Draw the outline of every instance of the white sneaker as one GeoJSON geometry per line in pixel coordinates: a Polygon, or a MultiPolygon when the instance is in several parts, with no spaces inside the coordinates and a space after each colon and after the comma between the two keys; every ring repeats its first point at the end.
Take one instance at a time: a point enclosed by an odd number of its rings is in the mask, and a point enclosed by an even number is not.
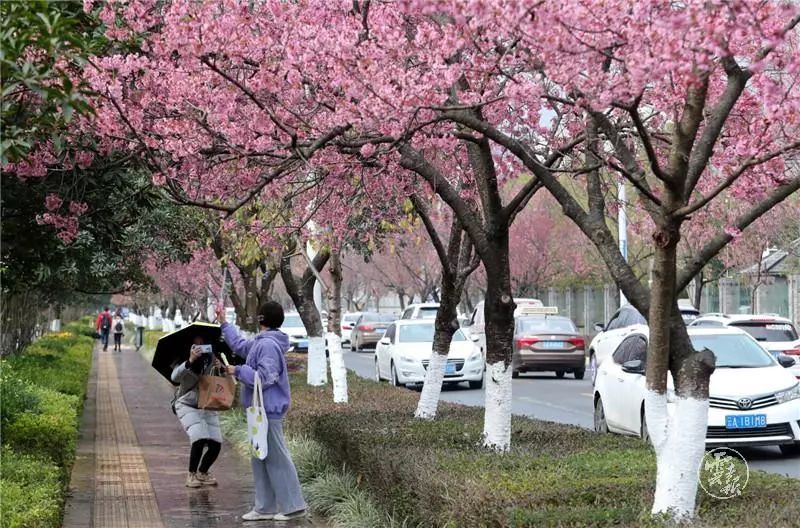
{"type": "Polygon", "coordinates": [[[193,488],[198,488],[202,486],[202,482],[197,478],[197,473],[188,473],[186,481],[186,487],[193,488]]]}
{"type": "Polygon", "coordinates": [[[274,514],[261,513],[254,510],[242,515],[242,520],[247,521],[264,521],[276,519],[276,515],[274,514]]]}
{"type": "Polygon", "coordinates": [[[287,521],[295,519],[302,518],[306,516],[306,510],[301,510],[294,512],[285,514],[283,513],[278,513],[273,516],[273,520],[278,521],[287,521]]]}

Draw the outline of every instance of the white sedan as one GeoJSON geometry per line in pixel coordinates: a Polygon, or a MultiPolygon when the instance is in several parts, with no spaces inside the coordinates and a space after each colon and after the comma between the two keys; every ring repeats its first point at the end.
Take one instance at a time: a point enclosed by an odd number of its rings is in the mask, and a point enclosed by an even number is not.
{"type": "MultiPolygon", "coordinates": [[[[695,349],[709,348],[716,356],[716,368],[710,379],[710,402],[706,446],[777,445],[786,456],[800,454],[800,384],[786,367],[765,350],[746,332],[733,328],[699,329],[689,327],[689,334],[695,349]]],[[[647,427],[644,419],[645,369],[648,335],[645,329],[629,335],[620,344],[609,359],[599,365],[594,393],[594,427],[597,432],[612,432],[647,437],[647,427]]],[[[669,413],[673,412],[674,393],[670,376],[667,398],[669,413]]]]}
{"type": "MultiPolygon", "coordinates": [[[[396,386],[423,383],[430,358],[432,354],[432,345],[434,333],[434,322],[430,320],[417,320],[398,320],[390,325],[376,347],[375,356],[376,379],[380,381],[386,379],[396,386]]],[[[459,329],[454,334],[448,355],[444,378],[444,383],[469,382],[470,388],[480,389],[483,385],[484,366],[480,349],[459,329]]]]}

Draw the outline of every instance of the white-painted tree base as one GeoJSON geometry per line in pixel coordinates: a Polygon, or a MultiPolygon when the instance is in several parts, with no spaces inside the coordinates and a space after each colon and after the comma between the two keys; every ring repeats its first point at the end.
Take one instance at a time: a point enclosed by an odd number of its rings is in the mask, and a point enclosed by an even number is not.
{"type": "Polygon", "coordinates": [[[61,320],[59,319],[55,319],[51,321],[50,330],[50,331],[55,332],[60,332],[61,330],[61,320]]]}
{"type": "Polygon", "coordinates": [[[501,361],[488,366],[486,376],[485,415],[483,437],[483,445],[488,448],[499,451],[506,451],[510,449],[511,435],[512,374],[511,368],[507,366],[501,361]]]}
{"type": "Polygon", "coordinates": [[[307,384],[314,386],[319,386],[327,384],[327,361],[325,353],[325,339],[322,337],[309,337],[307,377],[307,384]]]}
{"type": "Polygon", "coordinates": [[[332,332],[328,332],[326,336],[328,347],[330,362],[331,377],[333,384],[333,397],[335,403],[348,403],[348,394],[346,370],[342,352],[341,341],[341,337],[332,332]]]}
{"type": "Polygon", "coordinates": [[[436,417],[447,360],[447,355],[443,355],[439,354],[434,351],[430,358],[423,386],[415,414],[415,418],[432,420],[436,417]]]}
{"type": "Polygon", "coordinates": [[[690,398],[677,398],[672,416],[668,414],[666,395],[647,390],[645,397],[645,413],[648,429],[657,456],[657,479],[653,505],[651,513],[655,515],[666,515],[676,521],[688,521],[694,517],[700,468],[705,448],[705,438],[708,420],[709,401],[690,398]]]}

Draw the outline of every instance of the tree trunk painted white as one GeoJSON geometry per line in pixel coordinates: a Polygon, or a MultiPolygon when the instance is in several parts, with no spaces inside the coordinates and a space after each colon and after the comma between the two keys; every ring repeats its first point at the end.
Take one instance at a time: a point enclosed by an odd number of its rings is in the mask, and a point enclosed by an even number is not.
{"type": "Polygon", "coordinates": [[[333,383],[333,393],[334,403],[348,403],[348,395],[346,369],[342,353],[341,341],[341,337],[331,331],[326,334],[330,359],[331,378],[333,383]]]}
{"type": "Polygon", "coordinates": [[[325,339],[322,337],[309,337],[307,378],[307,384],[314,386],[319,386],[327,384],[327,362],[325,354],[325,339]]]}
{"type": "Polygon", "coordinates": [[[50,332],[60,332],[61,330],[61,320],[59,319],[53,319],[51,322],[50,332]]]}
{"type": "Polygon", "coordinates": [[[430,420],[435,418],[438,406],[447,360],[447,356],[432,351],[425,378],[424,383],[415,413],[415,418],[428,419],[430,420]]]}
{"type": "Polygon", "coordinates": [[[485,415],[483,437],[483,446],[499,451],[506,451],[510,449],[511,433],[512,378],[512,371],[510,366],[506,367],[504,361],[498,361],[488,366],[486,376],[485,415]]]}
{"type": "Polygon", "coordinates": [[[694,516],[700,468],[705,448],[705,438],[708,420],[709,401],[690,398],[677,398],[672,416],[668,414],[666,395],[648,390],[645,396],[645,413],[648,431],[656,453],[657,461],[657,479],[652,512],[653,516],[665,514],[676,521],[688,521],[694,516]]]}

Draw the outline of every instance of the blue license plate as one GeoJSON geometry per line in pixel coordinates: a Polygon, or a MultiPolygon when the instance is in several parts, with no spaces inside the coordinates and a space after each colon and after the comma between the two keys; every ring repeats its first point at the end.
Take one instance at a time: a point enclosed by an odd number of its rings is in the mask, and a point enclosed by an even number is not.
{"type": "Polygon", "coordinates": [[[537,344],[542,348],[547,349],[560,349],[564,348],[564,341],[543,341],[537,344]]]}
{"type": "Polygon", "coordinates": [[[766,414],[752,414],[748,415],[726,415],[726,429],[760,428],[765,428],[767,424],[766,414]]]}
{"type": "Polygon", "coordinates": [[[456,366],[457,365],[448,363],[449,364],[446,364],[445,374],[455,374],[456,372],[456,366]]]}

